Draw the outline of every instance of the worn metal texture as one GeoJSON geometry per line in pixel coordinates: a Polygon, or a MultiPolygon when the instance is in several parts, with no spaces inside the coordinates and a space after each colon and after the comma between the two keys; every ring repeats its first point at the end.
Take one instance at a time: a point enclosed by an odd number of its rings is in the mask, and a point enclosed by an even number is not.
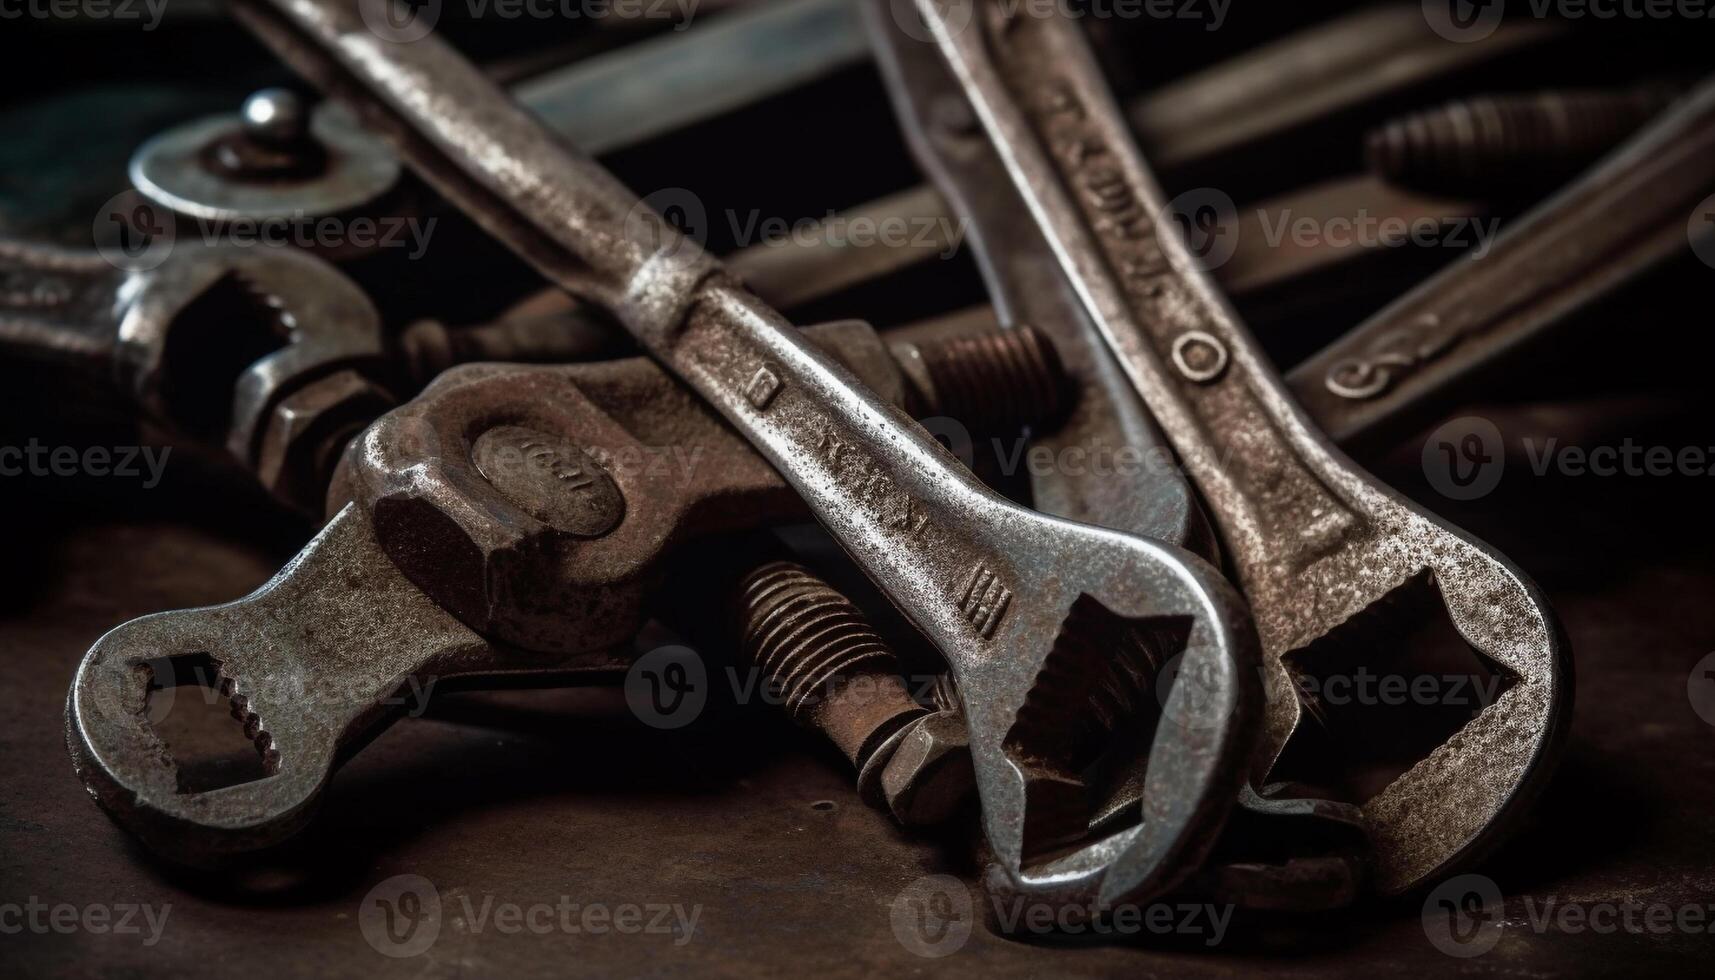
{"type": "Polygon", "coordinates": [[[1375,613],[1447,614],[1460,635],[1516,681],[1496,702],[1363,804],[1373,844],[1378,889],[1397,893],[1483,854],[1541,789],[1564,730],[1570,699],[1570,660],[1552,613],[1533,585],[1504,558],[1413,506],[1360,471],[1308,425],[1256,344],[1166,221],[1165,198],[1136,149],[1075,24],[1067,19],[1019,17],[995,4],[980,5],[970,30],[958,30],[930,0],[917,5],[1050,239],[1091,313],[1203,492],[1233,568],[1252,606],[1265,651],[1269,713],[1258,779],[1265,778],[1299,724],[1302,706],[1285,658],[1325,658],[1334,644],[1387,644],[1400,630],[1375,613]]]}
{"type": "MultiPolygon", "coordinates": [[[[405,697],[447,679],[470,684],[528,675],[612,674],[626,665],[613,651],[638,631],[650,582],[665,551],[688,536],[797,518],[803,507],[777,474],[711,412],[646,358],[555,368],[472,366],[444,375],[420,398],[371,427],[351,452],[362,460],[342,482],[363,506],[348,506],[275,579],[244,600],[206,609],[161,613],[116,627],[89,651],[68,700],[68,736],[79,773],[101,804],[153,848],[189,863],[205,863],[277,843],[300,829],[336,766],[406,707],[405,697]],[[242,785],[193,790],[149,722],[152,692],[200,682],[225,696],[264,760],[263,777],[242,785]]],[[[904,378],[884,344],[862,323],[817,327],[809,333],[897,403],[905,399],[904,378]]]]}
{"type": "Polygon", "coordinates": [[[18,357],[71,363],[88,376],[114,384],[152,417],[190,436],[225,446],[239,461],[255,468],[261,440],[276,406],[300,387],[343,369],[372,370],[383,357],[381,318],[366,293],[330,264],[298,250],[176,243],[169,238],[153,241],[130,266],[93,251],[79,252],[20,242],[0,242],[0,273],[9,284],[4,313],[0,313],[0,346],[18,357]]]}
{"type": "MultiPolygon", "coordinates": [[[[1715,173],[1708,164],[1715,147],[1715,81],[1710,79],[1577,180],[1505,229],[1486,256],[1456,262],[1292,370],[1287,379],[1294,395],[1338,442],[1384,438],[1425,419],[1436,395],[1497,361],[1685,249],[1688,215],[1715,190],[1715,173]]],[[[1695,234],[1715,235],[1715,223],[1695,234]]]]}
{"type": "MultiPolygon", "coordinates": [[[[107,625],[161,609],[217,603],[265,582],[282,558],[255,536],[270,514],[260,500],[208,499],[205,483],[176,465],[159,491],[102,501],[53,481],[8,481],[7,501],[41,518],[12,542],[6,580],[29,590],[0,616],[0,684],[10,703],[0,720],[0,900],[171,908],[160,935],[38,930],[0,936],[0,954],[13,976],[69,977],[144,971],[201,980],[256,969],[279,977],[452,978],[482,971],[524,976],[605,977],[677,973],[730,977],[915,975],[1252,977],[1312,978],[1459,973],[1467,977],[1695,975],[1709,960],[1708,932],[1595,931],[1533,926],[1545,909],[1605,903],[1704,907],[1715,853],[1707,817],[1715,802],[1715,732],[1686,699],[1688,675],[1715,638],[1715,528],[1707,519],[1707,478],[1605,480],[1531,473],[1517,449],[1495,494],[1466,504],[1443,499],[1424,481],[1415,445],[1389,460],[1369,457],[1379,474],[1538,569],[1578,651],[1580,680],[1603,695],[1579,702],[1563,763],[1528,832],[1478,870],[1498,885],[1500,941],[1488,954],[1455,961],[1427,940],[1422,896],[1373,903],[1335,916],[1234,918],[1223,935],[1009,941],[984,925],[993,904],[973,892],[970,936],[950,957],[927,960],[895,932],[892,911],[905,889],[927,874],[970,876],[960,829],[938,839],[901,832],[887,815],[852,801],[847,761],[774,711],[708,709],[689,727],[665,732],[639,722],[616,691],[599,689],[433,697],[428,714],[392,726],[340,771],[300,846],[246,875],[190,876],[155,861],[95,806],[61,763],[64,695],[81,655],[107,625]],[[692,935],[498,931],[494,907],[566,900],[584,906],[659,903],[701,908],[692,935]],[[364,938],[376,887],[398,875],[419,875],[439,892],[439,935],[420,957],[388,957],[364,938]]],[[[1664,444],[1699,439],[1707,401],[1679,402],[1676,431],[1617,417],[1612,407],[1557,406],[1554,417],[1664,444]]],[[[1507,432],[1534,430],[1522,413],[1482,409],[1507,432]]]]}
{"type": "Polygon", "coordinates": [[[1094,461],[1126,449],[1155,465],[1119,466],[1054,467],[1031,475],[1031,504],[1044,513],[1160,539],[1215,560],[1213,535],[1185,475],[1173,465],[1163,436],[1078,302],[1072,286],[1054,265],[1052,253],[983,133],[967,100],[930,45],[905,33],[893,10],[866,3],[866,20],[884,79],[913,154],[951,205],[982,272],[998,320],[1007,325],[1027,325],[1051,337],[1078,396],[1071,416],[1053,430],[1036,432],[1031,443],[1064,460],[1069,452],[1094,461]]]}
{"type": "Polygon", "coordinates": [[[965,710],[987,836],[997,858],[990,885],[1086,904],[1162,893],[1198,867],[1221,826],[1253,753],[1258,703],[1254,635],[1236,592],[1208,564],[1171,546],[1032,513],[980,486],[939,444],[805,342],[772,310],[722,277],[718,263],[687,241],[591,160],[570,150],[463,59],[432,36],[412,45],[386,45],[357,27],[354,13],[333,4],[291,0],[240,5],[240,17],[295,68],[354,107],[428,181],[557,284],[611,309],[643,346],[711,404],[779,470],[856,562],[948,660],[965,710]],[[1122,704],[1148,697],[1114,651],[1179,657],[1182,682],[1173,685],[1152,744],[1141,824],[1086,842],[1091,791],[1078,777],[1084,745],[1068,744],[1068,716],[1076,717],[1096,687],[1112,683],[1122,704]]]}

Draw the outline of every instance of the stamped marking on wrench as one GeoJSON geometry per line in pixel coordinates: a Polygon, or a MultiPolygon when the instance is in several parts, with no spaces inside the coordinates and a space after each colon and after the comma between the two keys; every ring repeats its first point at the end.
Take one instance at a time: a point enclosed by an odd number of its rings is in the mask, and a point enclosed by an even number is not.
{"type": "Polygon", "coordinates": [[[1256,345],[1178,239],[1159,226],[1166,202],[1135,147],[1075,24],[1064,18],[1017,18],[991,3],[978,18],[985,30],[950,31],[934,0],[918,0],[918,10],[936,29],[937,42],[1083,301],[1204,493],[1257,619],[1264,648],[1269,698],[1264,776],[1299,723],[1301,708],[1285,659],[1298,653],[1314,656],[1333,638],[1342,641],[1398,598],[1434,605],[1437,594],[1462,638],[1516,680],[1500,699],[1363,805],[1375,846],[1379,888],[1396,892],[1480,853],[1539,790],[1564,730],[1570,664],[1553,615],[1530,583],[1499,556],[1409,504],[1362,473],[1311,429],[1256,345]],[[1223,365],[1189,359],[1205,335],[1227,355],[1223,365]]]}
{"type": "Polygon", "coordinates": [[[1224,823],[1255,747],[1259,686],[1253,672],[1257,641],[1237,595],[1207,563],[1170,545],[1032,513],[982,487],[926,431],[876,397],[652,212],[594,163],[557,139],[434,36],[409,45],[382,45],[334,0],[243,0],[234,9],[271,47],[319,85],[352,102],[424,178],[554,282],[613,311],[645,348],[708,402],[781,473],[859,565],[947,658],[964,705],[986,832],[997,860],[990,880],[1052,900],[1105,904],[1156,895],[1181,883],[1202,863],[1224,823]],[[1121,671],[1114,650],[1089,641],[1112,632],[1160,634],[1209,687],[1174,686],[1167,715],[1191,702],[1219,725],[1159,725],[1150,744],[1140,824],[1116,832],[1091,834],[1083,748],[1043,719],[1075,713],[1109,671],[1121,671]],[[988,640],[974,635],[959,592],[974,563],[1032,587],[1014,597],[988,640]],[[745,392],[762,363],[783,381],[761,409],[745,392]]]}

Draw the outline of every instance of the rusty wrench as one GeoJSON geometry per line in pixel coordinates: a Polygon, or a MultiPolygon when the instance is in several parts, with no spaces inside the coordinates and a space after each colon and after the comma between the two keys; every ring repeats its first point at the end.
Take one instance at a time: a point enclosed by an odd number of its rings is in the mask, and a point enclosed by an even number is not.
{"type": "Polygon", "coordinates": [[[779,470],[852,556],[949,660],[968,719],[987,836],[998,860],[994,884],[1069,901],[1108,902],[1170,888],[1196,869],[1217,834],[1253,752],[1256,717],[1255,637],[1238,596],[1209,565],[1168,545],[1037,515],[982,488],[932,439],[803,342],[782,318],[724,276],[718,263],[684,239],[593,162],[560,143],[455,52],[431,36],[410,45],[390,45],[365,30],[353,11],[331,1],[244,2],[235,7],[244,21],[300,72],[355,107],[427,180],[556,283],[613,310],[646,349],[708,401],[779,470]],[[1188,722],[1158,726],[1140,824],[1087,843],[1088,801],[1072,752],[1058,741],[1104,678],[1123,689],[1133,674],[1114,653],[1158,641],[1183,664],[1163,713],[1188,722]]]}
{"type": "Polygon", "coordinates": [[[917,7],[1081,297],[1200,487],[1257,619],[1267,665],[1268,712],[1262,777],[1299,723],[1301,706],[1283,658],[1299,650],[1314,657],[1319,641],[1349,632],[1386,598],[1439,596],[1463,638],[1517,678],[1515,685],[1446,742],[1364,804],[1380,890],[1396,893],[1481,854],[1541,787],[1566,725],[1570,663],[1557,622],[1535,587],[1499,555],[1413,506],[1363,473],[1313,430],[1240,322],[1173,231],[1164,229],[1165,198],[1138,152],[1080,31],[1068,18],[1019,16],[987,1],[963,9],[917,0],[917,7]]]}

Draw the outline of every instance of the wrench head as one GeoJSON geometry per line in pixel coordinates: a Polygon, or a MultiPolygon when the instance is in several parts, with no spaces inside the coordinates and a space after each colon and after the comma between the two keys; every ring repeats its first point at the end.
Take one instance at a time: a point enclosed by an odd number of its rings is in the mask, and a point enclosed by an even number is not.
{"type": "Polygon", "coordinates": [[[78,667],[67,702],[67,739],[76,769],[93,798],[155,851],[185,864],[213,865],[234,854],[266,847],[296,832],[308,819],[334,768],[386,720],[403,712],[408,695],[425,693],[434,678],[466,669],[489,650],[486,643],[416,590],[388,563],[361,513],[347,507],[281,574],[247,598],[221,606],[151,615],[121,625],[100,638],[78,667]],[[198,695],[225,704],[261,758],[261,778],[214,787],[191,779],[159,727],[171,711],[188,709],[198,695]]]}
{"type": "Polygon", "coordinates": [[[1100,909],[1121,901],[1140,901],[1172,889],[1197,869],[1213,845],[1254,761],[1263,708],[1258,641],[1242,599],[1212,567],[1181,549],[1142,538],[1022,512],[1008,518],[1007,567],[977,567],[959,591],[962,609],[992,639],[972,656],[970,644],[945,643],[967,720],[987,836],[996,861],[988,876],[991,890],[1064,905],[1100,909]],[[1140,779],[1144,790],[1129,826],[1108,821],[1093,833],[1090,824],[1109,798],[1140,779]]]}
{"type": "MultiPolygon", "coordinates": [[[[1546,599],[1525,575],[1488,547],[1372,483],[1361,472],[1349,468],[1346,481],[1365,518],[1338,549],[1293,577],[1274,579],[1276,594],[1263,601],[1274,614],[1259,623],[1266,647],[1282,654],[1269,659],[1270,715],[1265,743],[1276,755],[1302,721],[1303,707],[1287,664],[1312,672],[1334,660],[1390,670],[1391,655],[1407,646],[1412,633],[1444,615],[1458,639],[1491,674],[1492,693],[1480,698],[1481,708],[1439,744],[1368,798],[1357,795],[1372,843],[1374,886],[1386,895],[1399,893],[1478,861],[1504,838],[1546,783],[1564,738],[1572,702],[1572,663],[1563,632],[1546,599]]],[[[1465,678],[1463,668],[1446,677],[1465,678]]]]}

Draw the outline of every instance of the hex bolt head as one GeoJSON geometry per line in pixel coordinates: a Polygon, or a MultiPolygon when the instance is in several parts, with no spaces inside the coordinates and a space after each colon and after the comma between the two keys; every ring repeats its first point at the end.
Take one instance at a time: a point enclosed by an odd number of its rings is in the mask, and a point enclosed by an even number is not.
{"type": "Polygon", "coordinates": [[[960,713],[942,709],[918,719],[904,729],[880,772],[879,788],[887,807],[900,824],[909,827],[929,826],[944,822],[957,813],[975,792],[975,780],[966,727],[960,713]]]}

